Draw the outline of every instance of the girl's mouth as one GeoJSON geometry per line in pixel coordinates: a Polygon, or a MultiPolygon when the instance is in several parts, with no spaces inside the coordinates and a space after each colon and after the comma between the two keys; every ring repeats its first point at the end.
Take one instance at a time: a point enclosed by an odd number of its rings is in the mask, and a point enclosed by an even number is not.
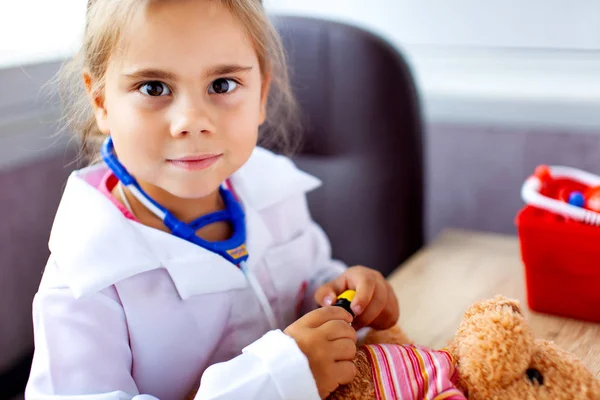
{"type": "Polygon", "coordinates": [[[217,162],[221,158],[222,154],[218,154],[214,155],[207,155],[187,156],[175,159],[167,159],[167,162],[172,165],[179,168],[190,171],[195,170],[202,170],[207,168],[211,166],[217,162]]]}

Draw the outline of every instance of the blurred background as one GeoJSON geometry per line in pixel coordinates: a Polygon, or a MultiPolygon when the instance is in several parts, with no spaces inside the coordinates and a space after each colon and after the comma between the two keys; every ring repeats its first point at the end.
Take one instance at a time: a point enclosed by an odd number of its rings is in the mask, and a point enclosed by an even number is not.
{"type": "MultiPolygon", "coordinates": [[[[265,0],[266,8],[274,15],[294,15],[324,18],[351,24],[373,32],[387,40],[406,57],[417,84],[425,122],[426,220],[426,237],[431,238],[448,225],[510,233],[515,231],[512,217],[520,205],[518,186],[537,163],[563,163],[597,171],[600,92],[600,3],[594,0],[561,1],[557,0],[510,0],[485,6],[473,0],[421,2],[410,0],[327,0],[265,0]]],[[[11,16],[0,27],[0,81],[4,89],[0,94],[0,127],[2,138],[0,165],[9,166],[64,151],[64,145],[49,138],[52,128],[48,125],[59,116],[57,105],[45,103],[39,89],[56,71],[62,59],[75,52],[82,28],[86,2],[79,0],[62,0],[56,4],[37,0],[0,3],[1,14],[11,16]]]]}
{"type": "MultiPolygon", "coordinates": [[[[423,183],[394,190],[419,192],[413,197],[421,203],[415,210],[422,226],[415,231],[418,237],[402,255],[403,259],[448,227],[511,234],[515,234],[514,218],[522,203],[518,190],[526,177],[540,164],[562,164],[600,173],[600,2],[594,0],[509,0],[485,3],[472,0],[439,1],[395,0],[265,0],[265,7],[271,15],[323,19],[353,26],[382,38],[405,61],[416,90],[418,126],[412,134],[418,133],[422,152],[413,164],[407,162],[396,168],[417,174],[423,183]]],[[[31,346],[31,302],[48,255],[47,238],[66,177],[75,167],[75,147],[66,135],[58,135],[60,108],[55,100],[48,100],[48,83],[63,62],[75,52],[83,30],[86,1],[1,0],[0,14],[5,17],[0,27],[0,199],[3,224],[0,234],[0,399],[17,397],[27,372],[31,346]]],[[[334,91],[343,85],[393,87],[394,73],[377,75],[363,82],[337,80],[334,91]]],[[[339,39],[330,52],[347,51],[353,44],[339,39]]],[[[300,165],[319,175],[314,159],[300,159],[300,165]]],[[[385,107],[386,114],[395,114],[395,102],[385,107]]],[[[333,220],[323,224],[329,233],[335,230],[333,220]]],[[[364,67],[370,62],[368,57],[356,61],[364,67]]],[[[293,40],[293,32],[286,32],[286,43],[293,40]]],[[[319,202],[327,201],[326,194],[316,195],[319,202]]],[[[399,114],[404,104],[397,104],[399,114]]],[[[334,245],[343,239],[333,238],[334,245]]]]}

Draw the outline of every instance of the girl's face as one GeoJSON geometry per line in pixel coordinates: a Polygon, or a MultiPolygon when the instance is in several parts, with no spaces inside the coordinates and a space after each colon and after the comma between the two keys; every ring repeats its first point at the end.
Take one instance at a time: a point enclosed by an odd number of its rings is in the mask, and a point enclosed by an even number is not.
{"type": "Polygon", "coordinates": [[[265,108],[269,84],[268,79],[262,79],[258,59],[251,40],[237,21],[224,7],[213,1],[184,0],[183,1],[155,3],[140,13],[127,28],[128,35],[110,61],[107,69],[104,96],[95,100],[96,119],[101,131],[112,136],[119,159],[144,188],[154,195],[169,195],[189,199],[204,197],[215,192],[219,185],[246,162],[257,142],[258,128],[265,118],[265,108]]]}

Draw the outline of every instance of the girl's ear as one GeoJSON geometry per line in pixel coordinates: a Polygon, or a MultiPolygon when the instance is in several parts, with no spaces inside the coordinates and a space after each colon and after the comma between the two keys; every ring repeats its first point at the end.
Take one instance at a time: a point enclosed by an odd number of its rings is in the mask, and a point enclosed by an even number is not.
{"type": "Polygon", "coordinates": [[[84,72],[82,76],[83,82],[87,92],[89,100],[94,110],[94,113],[98,127],[101,132],[106,134],[110,131],[108,123],[107,112],[104,103],[104,96],[94,89],[96,86],[92,77],[88,72],[84,72]]]}
{"type": "Polygon", "coordinates": [[[271,76],[266,74],[263,78],[261,93],[261,102],[260,106],[259,125],[261,125],[265,122],[267,115],[267,109],[268,97],[270,89],[271,83],[271,76]]]}

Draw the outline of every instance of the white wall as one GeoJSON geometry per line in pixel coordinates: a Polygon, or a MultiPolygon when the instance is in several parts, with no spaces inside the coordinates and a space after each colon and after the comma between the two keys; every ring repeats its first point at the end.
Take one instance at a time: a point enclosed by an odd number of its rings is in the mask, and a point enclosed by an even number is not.
{"type": "Polygon", "coordinates": [[[51,60],[57,60],[73,53],[83,30],[86,4],[87,0],[0,0],[0,13],[3,17],[0,26],[0,68],[51,60]]]}
{"type": "Polygon", "coordinates": [[[276,13],[320,16],[354,23],[382,33],[400,43],[492,47],[507,47],[560,49],[600,49],[600,0],[507,0],[494,2],[477,0],[438,0],[434,1],[416,0],[265,0],[266,8],[276,13]]]}

